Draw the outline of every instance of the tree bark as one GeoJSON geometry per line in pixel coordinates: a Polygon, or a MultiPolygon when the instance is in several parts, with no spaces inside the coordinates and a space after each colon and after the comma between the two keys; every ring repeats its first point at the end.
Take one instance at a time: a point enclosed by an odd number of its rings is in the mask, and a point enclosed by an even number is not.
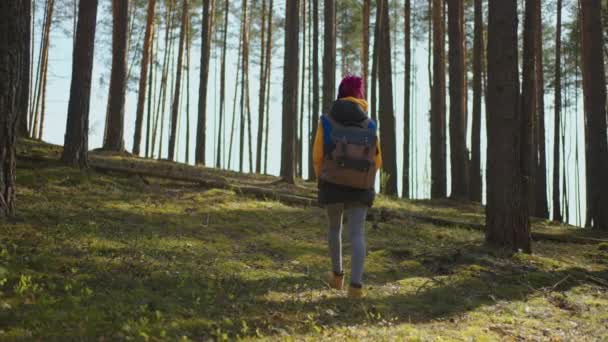
{"type": "Polygon", "coordinates": [[[404,117],[403,121],[404,127],[403,167],[402,188],[402,198],[410,198],[410,140],[411,100],[411,0],[405,0],[404,15],[404,52],[405,56],[404,89],[404,117]]]}
{"type": "Polygon", "coordinates": [[[152,53],[151,47],[153,43],[154,35],[156,0],[149,0],[148,2],[146,26],[142,56],[139,84],[134,137],[133,144],[133,154],[138,155],[140,154],[141,137],[142,131],[146,93],[148,78],[149,61],[152,53]]]}
{"type": "Polygon", "coordinates": [[[380,136],[382,144],[383,160],[383,180],[381,183],[381,192],[387,195],[394,196],[398,194],[397,180],[396,145],[395,118],[394,111],[392,74],[390,30],[389,5],[388,0],[378,0],[378,11],[381,11],[381,23],[379,31],[380,38],[379,42],[378,71],[379,93],[379,118],[380,136]]]}
{"type": "Polygon", "coordinates": [[[468,155],[466,145],[466,119],[467,115],[466,100],[467,93],[465,73],[466,73],[464,24],[464,9],[463,0],[448,0],[449,60],[449,65],[450,85],[449,89],[450,97],[450,135],[451,179],[451,197],[458,199],[468,199],[467,167],[468,161],[468,155]]]}
{"type": "Polygon", "coordinates": [[[486,215],[486,239],[488,243],[506,247],[516,251],[531,252],[530,227],[527,202],[523,201],[523,188],[521,168],[522,159],[521,148],[519,89],[517,31],[517,0],[489,0],[488,52],[488,114],[488,149],[487,154],[488,166],[487,177],[488,181],[486,215]]]}
{"type": "Polygon", "coordinates": [[[33,139],[40,139],[42,129],[40,128],[42,119],[41,118],[45,109],[45,102],[46,86],[48,70],[48,55],[50,48],[50,34],[54,9],[54,0],[47,0],[45,10],[45,16],[44,25],[42,32],[40,50],[38,64],[38,73],[35,92],[35,99],[32,117],[30,124],[30,132],[33,139]]]}
{"type": "Polygon", "coordinates": [[[199,88],[198,122],[195,156],[195,163],[205,165],[206,153],[206,144],[207,96],[208,78],[210,61],[211,39],[213,27],[213,16],[214,0],[203,0],[202,40],[201,55],[200,83],[199,88]]]}
{"type": "MultiPolygon", "coordinates": [[[[311,121],[312,127],[312,137],[316,137],[317,131],[317,123],[319,119],[319,108],[320,104],[319,84],[319,19],[318,10],[319,0],[312,0],[312,43],[312,117],[311,121]]],[[[309,160],[309,180],[312,181],[316,180],[316,175],[314,171],[312,156],[309,160]]],[[[371,0],[364,0],[369,2],[371,0]]]]}
{"type": "Polygon", "coordinates": [[[335,97],[335,89],[336,49],[336,22],[335,20],[336,0],[324,0],[324,24],[323,75],[323,94],[322,107],[321,109],[323,113],[329,113],[335,97]]]}
{"type": "Polygon", "coordinates": [[[83,168],[88,168],[88,143],[90,99],[94,58],[94,51],[98,2],[97,0],[80,1],[79,5],[76,38],[73,50],[72,77],[70,90],[64,146],[61,158],[62,162],[71,166],[83,168]]]}
{"type": "MultiPolygon", "coordinates": [[[[295,184],[295,115],[297,112],[298,97],[299,49],[299,16],[300,0],[286,1],[285,30],[285,50],[283,73],[282,127],[282,140],[281,167],[280,174],[282,179],[289,184],[295,184]]],[[[324,76],[326,80],[333,79],[330,74],[335,75],[335,68],[329,69],[329,63],[335,63],[334,55],[330,56],[331,46],[326,49],[326,56],[327,62],[324,66],[326,72],[324,76]]],[[[329,26],[325,29],[331,31],[331,36],[334,37],[333,42],[335,52],[335,32],[332,23],[336,19],[333,15],[333,10],[326,9],[326,14],[330,14],[329,26]]],[[[334,86],[332,82],[327,81],[324,85],[326,92],[324,92],[324,101],[328,100],[327,96],[334,86]]],[[[326,5],[333,9],[333,0],[326,0],[326,5]]]]}
{"type": "Polygon", "coordinates": [[[178,49],[177,69],[176,70],[174,95],[173,99],[171,119],[171,126],[168,153],[168,159],[174,162],[175,158],[178,120],[179,114],[181,90],[183,65],[183,58],[185,39],[185,35],[187,27],[187,22],[189,7],[188,0],[183,0],[180,35],[178,49]]]}
{"type": "Polygon", "coordinates": [[[224,17],[224,27],[222,39],[222,57],[220,75],[220,100],[218,138],[217,151],[216,168],[222,168],[222,146],[223,128],[226,110],[225,109],[226,81],[226,64],[227,42],[228,23],[229,9],[230,4],[229,0],[225,0],[224,17]]]}
{"type": "Polygon", "coordinates": [[[31,9],[29,1],[2,1],[0,5],[0,220],[15,213],[16,187],[16,149],[19,121],[24,116],[22,104],[20,97],[27,88],[29,69],[28,63],[30,52],[30,38],[28,34],[31,17],[31,9]]]}
{"type": "MultiPolygon", "coordinates": [[[[374,29],[374,40],[372,50],[372,61],[371,76],[370,95],[369,93],[370,100],[370,104],[369,109],[371,116],[373,120],[377,120],[377,87],[378,83],[377,79],[378,75],[379,42],[380,36],[379,32],[382,20],[381,19],[382,13],[377,11],[376,10],[376,15],[374,29]]],[[[377,2],[380,0],[376,0],[376,8],[377,6],[377,2]]]]}
{"type": "Polygon", "coordinates": [[[442,0],[433,0],[432,12],[433,14],[433,83],[431,99],[431,198],[443,198],[447,196],[446,157],[446,109],[445,88],[446,84],[445,75],[445,42],[442,0]]]}
{"type": "Polygon", "coordinates": [[[608,145],[606,113],[606,82],[605,67],[602,49],[603,45],[601,11],[601,5],[599,1],[591,0],[581,0],[582,68],[584,91],[585,132],[587,136],[586,143],[587,194],[588,218],[593,229],[608,230],[608,178],[608,145]]]}
{"type": "Polygon", "coordinates": [[[522,152],[522,167],[524,186],[524,198],[529,207],[529,213],[535,213],[535,183],[537,167],[536,126],[536,114],[537,86],[536,59],[538,55],[535,42],[535,32],[538,24],[535,12],[537,8],[536,3],[541,0],[526,0],[525,7],[523,51],[523,55],[521,113],[521,126],[522,138],[521,142],[522,152]]]}
{"type": "Polygon", "coordinates": [[[21,80],[22,84],[19,97],[19,113],[17,134],[21,137],[28,137],[28,124],[27,122],[28,118],[30,95],[30,77],[32,49],[32,18],[32,2],[28,1],[24,1],[25,11],[27,16],[28,24],[21,32],[23,35],[21,40],[22,44],[22,48],[25,54],[24,56],[25,60],[21,64],[22,69],[21,71],[22,75],[27,75],[27,77],[21,80]]]}
{"type": "Polygon", "coordinates": [[[482,72],[483,46],[483,15],[482,0],[475,0],[474,7],[474,36],[473,59],[473,108],[471,150],[471,166],[469,169],[470,200],[481,203],[482,199],[481,151],[481,127],[482,95],[482,72]]]}
{"type": "Polygon", "coordinates": [[[371,0],[363,0],[362,22],[363,26],[362,31],[362,39],[361,60],[362,76],[364,83],[364,88],[367,94],[368,87],[369,61],[370,30],[371,3],[371,0]]]}
{"type": "Polygon", "coordinates": [[[268,27],[267,46],[266,55],[269,56],[266,60],[266,77],[267,81],[266,102],[265,125],[266,127],[264,139],[264,173],[267,174],[268,158],[269,119],[270,101],[271,74],[272,68],[272,52],[273,42],[272,38],[273,26],[273,0],[270,0],[268,15],[268,27]]]}
{"type": "Polygon", "coordinates": [[[535,198],[534,216],[542,218],[549,218],[547,198],[547,169],[546,160],[545,127],[544,79],[543,44],[543,34],[542,13],[541,8],[542,0],[538,0],[536,4],[535,17],[536,24],[535,37],[535,49],[537,52],[535,63],[536,77],[536,96],[537,100],[535,144],[537,149],[536,157],[536,163],[535,198]]]}
{"type": "Polygon", "coordinates": [[[561,124],[561,107],[562,95],[561,66],[562,24],[562,0],[557,0],[556,46],[555,49],[555,85],[554,108],[554,132],[553,177],[553,194],[552,198],[553,202],[553,220],[560,223],[563,219],[561,211],[560,190],[560,131],[559,131],[561,124]]]}
{"type": "Polygon", "coordinates": [[[260,80],[258,106],[258,126],[257,133],[256,158],[255,173],[260,174],[262,170],[262,154],[263,134],[264,124],[265,102],[266,80],[266,67],[265,58],[270,58],[270,56],[266,54],[266,31],[265,27],[266,21],[266,0],[262,0],[261,27],[260,61],[260,80]]]}
{"type": "Polygon", "coordinates": [[[127,49],[128,37],[127,33],[129,18],[129,2],[120,0],[112,0],[113,27],[112,44],[112,66],[109,97],[108,117],[106,129],[107,133],[103,146],[104,150],[119,151],[124,151],[124,119],[126,90],[127,56],[127,49]]]}

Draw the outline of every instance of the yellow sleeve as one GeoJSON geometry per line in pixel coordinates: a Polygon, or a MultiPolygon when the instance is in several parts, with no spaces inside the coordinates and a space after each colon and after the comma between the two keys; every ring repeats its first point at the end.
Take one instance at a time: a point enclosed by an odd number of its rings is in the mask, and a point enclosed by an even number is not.
{"type": "Polygon", "coordinates": [[[377,146],[377,150],[376,155],[374,159],[376,167],[377,170],[381,169],[383,165],[382,155],[381,150],[380,144],[380,140],[378,140],[377,146]]]}
{"type": "Polygon", "coordinates": [[[323,126],[319,120],[313,147],[313,158],[314,168],[317,178],[319,178],[323,162],[324,153],[323,138],[324,133],[323,130],[323,126]]]}

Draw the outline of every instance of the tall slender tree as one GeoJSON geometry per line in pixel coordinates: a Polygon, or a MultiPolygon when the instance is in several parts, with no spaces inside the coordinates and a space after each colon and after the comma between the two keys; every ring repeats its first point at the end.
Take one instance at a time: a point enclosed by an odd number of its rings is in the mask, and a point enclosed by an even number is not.
{"type": "Polygon", "coordinates": [[[328,113],[334,100],[335,94],[335,89],[336,49],[336,0],[324,0],[324,31],[323,68],[323,96],[321,109],[324,113],[328,113]]]}
{"type": "Polygon", "coordinates": [[[367,91],[368,82],[369,64],[369,56],[370,34],[370,27],[371,5],[371,0],[363,0],[362,23],[362,37],[361,60],[362,77],[365,85],[364,86],[367,91]]]}
{"type": "Polygon", "coordinates": [[[483,15],[482,0],[475,0],[474,5],[474,35],[473,58],[473,101],[471,151],[471,162],[469,170],[469,191],[471,200],[477,202],[482,202],[482,186],[481,163],[481,123],[482,101],[482,74],[483,46],[483,15]]]}
{"type": "Polygon", "coordinates": [[[0,6],[0,66],[0,115],[0,220],[15,213],[16,190],[16,147],[19,121],[25,114],[19,98],[28,87],[29,77],[28,78],[29,65],[22,65],[28,63],[30,52],[30,37],[28,33],[31,19],[31,3],[27,1],[1,1],[0,6]]]}
{"type": "Polygon", "coordinates": [[[561,116],[562,88],[561,67],[562,53],[561,49],[562,45],[562,0],[557,0],[556,38],[555,51],[555,79],[554,114],[554,135],[553,174],[553,194],[552,198],[553,208],[553,220],[559,222],[563,220],[561,210],[560,191],[560,138],[561,116]]]}
{"type": "Polygon", "coordinates": [[[255,172],[260,174],[262,170],[262,153],[263,135],[264,123],[265,103],[266,81],[266,67],[265,58],[270,58],[270,56],[266,55],[266,46],[265,42],[266,38],[266,0],[262,0],[261,25],[260,63],[260,84],[259,89],[258,112],[258,128],[257,133],[256,156],[255,172]]]}
{"type": "MultiPolygon", "coordinates": [[[[283,71],[283,92],[282,115],[282,141],[281,166],[280,175],[285,182],[292,184],[295,182],[295,130],[296,126],[295,122],[296,118],[298,99],[299,48],[299,18],[300,0],[286,1],[285,30],[285,51],[283,71]]],[[[333,2],[332,0],[328,0],[325,2],[333,2]]],[[[335,38],[335,30],[333,34],[335,38]]],[[[324,87],[329,85],[324,84],[324,87]]]]}
{"type": "Polygon", "coordinates": [[[536,79],[536,104],[537,106],[535,120],[535,126],[536,130],[535,139],[535,143],[537,150],[535,154],[536,158],[536,166],[535,195],[534,216],[544,218],[549,218],[547,198],[547,175],[546,154],[545,131],[545,116],[544,87],[545,89],[544,76],[543,47],[543,27],[541,5],[542,7],[542,0],[536,2],[535,16],[536,26],[534,42],[536,53],[535,65],[536,79]]]}
{"type": "Polygon", "coordinates": [[[380,137],[383,148],[383,180],[381,190],[384,194],[395,196],[398,194],[397,181],[396,142],[395,121],[394,112],[391,51],[389,10],[389,4],[388,0],[378,0],[378,11],[381,11],[381,24],[379,32],[380,38],[379,42],[378,71],[379,93],[379,117],[380,137]]]}
{"type": "Polygon", "coordinates": [[[47,0],[46,2],[43,28],[41,32],[41,39],[39,52],[37,77],[34,96],[34,105],[32,109],[30,124],[30,132],[33,139],[41,139],[42,135],[43,118],[44,116],[46,100],[46,89],[48,70],[48,58],[50,47],[50,34],[53,21],[54,5],[54,0],[47,0]]]}
{"type": "Polygon", "coordinates": [[[129,2],[120,0],[112,0],[113,31],[112,38],[112,65],[108,107],[107,114],[107,120],[106,135],[103,145],[103,149],[114,151],[124,151],[124,125],[125,105],[127,74],[127,53],[129,13],[129,2]]]}
{"type": "Polygon", "coordinates": [[[273,34],[273,9],[274,7],[273,0],[270,0],[269,7],[268,15],[267,32],[267,45],[266,55],[270,57],[266,59],[266,77],[267,81],[266,102],[265,124],[266,128],[264,134],[264,173],[267,174],[268,158],[268,152],[269,130],[270,132],[269,125],[270,101],[270,89],[272,84],[271,80],[272,62],[272,58],[269,56],[272,56],[273,40],[272,36],[273,34]]]}
{"type": "Polygon", "coordinates": [[[148,2],[146,26],[142,56],[137,103],[135,129],[133,144],[133,154],[138,155],[140,154],[140,150],[144,111],[146,95],[146,91],[148,80],[149,61],[151,56],[152,50],[151,48],[153,44],[155,23],[156,0],[149,0],[148,2]]]}
{"type": "Polygon", "coordinates": [[[183,0],[182,5],[182,10],[180,35],[178,49],[178,55],[175,79],[175,85],[172,108],[171,121],[168,154],[168,159],[172,161],[175,159],[177,135],[177,128],[179,120],[178,121],[180,110],[180,101],[182,84],[183,58],[184,51],[188,17],[189,5],[188,0],[183,0]]]}
{"type": "Polygon", "coordinates": [[[79,5],[76,38],[73,50],[72,77],[69,99],[64,147],[61,158],[63,162],[69,165],[84,168],[88,167],[87,152],[88,152],[89,112],[94,54],[94,48],[98,2],[97,0],[80,1],[79,5]]]}
{"type": "Polygon", "coordinates": [[[526,0],[525,7],[523,50],[522,85],[521,110],[521,127],[522,137],[521,144],[522,152],[521,156],[522,160],[522,167],[524,186],[524,198],[530,209],[530,214],[535,212],[535,184],[537,165],[536,128],[536,112],[537,108],[536,104],[537,96],[536,88],[538,84],[536,79],[537,75],[536,70],[536,59],[538,55],[534,41],[537,24],[535,12],[537,8],[536,3],[540,0],[526,0]]]}
{"type": "Polygon", "coordinates": [[[441,0],[433,0],[432,10],[433,24],[433,82],[431,98],[431,198],[443,198],[447,196],[447,178],[446,173],[447,169],[446,158],[446,106],[445,89],[446,85],[445,74],[445,37],[444,32],[445,28],[443,11],[444,7],[441,0]]]}
{"type": "Polygon", "coordinates": [[[403,158],[402,195],[403,198],[410,198],[410,157],[409,153],[410,149],[410,140],[411,102],[411,0],[405,0],[404,9],[404,52],[405,56],[404,89],[404,116],[403,120],[404,128],[404,145],[403,149],[404,153],[403,158]]]}
{"type": "Polygon", "coordinates": [[[28,119],[30,95],[31,80],[32,60],[33,32],[31,23],[33,23],[33,3],[26,0],[25,9],[28,19],[28,25],[20,32],[23,34],[22,39],[22,45],[27,42],[27,46],[22,46],[25,55],[23,57],[25,58],[21,66],[24,70],[21,70],[22,75],[27,75],[27,79],[22,79],[22,85],[20,88],[19,100],[18,123],[17,134],[21,137],[28,137],[29,134],[28,129],[28,119]]]}
{"type": "Polygon", "coordinates": [[[228,30],[228,23],[230,0],[225,0],[224,17],[224,25],[222,35],[222,52],[220,72],[220,107],[218,115],[219,117],[218,140],[217,149],[216,168],[221,168],[222,164],[222,152],[224,125],[226,101],[225,102],[226,92],[226,65],[228,30]]]}
{"type": "Polygon", "coordinates": [[[519,92],[517,18],[517,0],[489,0],[488,49],[488,143],[487,158],[488,162],[487,175],[486,241],[493,244],[527,252],[531,251],[529,218],[527,203],[523,201],[523,188],[521,168],[521,145],[519,92]]]}
{"type": "MultiPolygon", "coordinates": [[[[317,122],[319,119],[319,85],[319,22],[318,8],[319,0],[312,0],[312,80],[312,137],[315,137],[317,133],[317,122]]],[[[314,164],[312,160],[312,154],[309,160],[309,179],[312,181],[316,179],[314,168],[314,164]]]]}
{"type": "Polygon", "coordinates": [[[601,1],[589,0],[581,0],[582,67],[584,99],[586,145],[587,194],[588,220],[594,229],[608,230],[608,178],[608,145],[606,113],[606,77],[603,50],[601,8],[601,1]]]}
{"type": "Polygon", "coordinates": [[[465,40],[464,25],[464,5],[463,0],[448,0],[448,9],[449,65],[450,87],[449,86],[450,100],[450,147],[451,169],[451,197],[458,199],[464,199],[468,198],[468,180],[467,174],[468,154],[466,146],[466,119],[467,115],[466,100],[467,95],[466,82],[465,40]]]}
{"type": "Polygon", "coordinates": [[[199,96],[198,115],[197,136],[196,141],[195,160],[196,164],[205,164],[206,154],[206,145],[207,97],[208,79],[210,60],[211,41],[213,26],[213,16],[214,0],[203,0],[203,12],[202,29],[201,64],[200,73],[199,96]]]}

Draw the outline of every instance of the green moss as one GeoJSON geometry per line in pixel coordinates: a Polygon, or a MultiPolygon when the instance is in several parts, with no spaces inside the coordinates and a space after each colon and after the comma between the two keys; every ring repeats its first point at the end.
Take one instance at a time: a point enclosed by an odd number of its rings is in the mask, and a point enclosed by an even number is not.
{"type": "MultiPolygon", "coordinates": [[[[604,245],[585,247],[564,243],[539,242],[534,245],[535,255],[511,254],[484,246],[482,232],[438,226],[397,218],[368,229],[369,254],[366,263],[366,299],[357,303],[347,299],[344,292],[330,290],[319,278],[329,268],[324,215],[321,209],[294,207],[242,197],[232,191],[209,189],[164,180],[121,177],[66,168],[52,161],[19,161],[18,178],[19,212],[13,223],[0,226],[0,340],[205,340],[209,339],[320,340],[551,340],[607,339],[608,297],[601,284],[608,279],[604,245]]],[[[477,222],[484,214],[478,206],[447,201],[397,201],[381,197],[378,206],[477,222]]],[[[57,159],[61,148],[24,140],[20,154],[57,159]]],[[[250,184],[272,180],[267,177],[242,176],[222,171],[220,176],[250,184]]],[[[345,269],[349,270],[349,241],[345,236],[345,269]]],[[[312,193],[312,185],[302,183],[296,193],[312,193]]],[[[116,160],[129,160],[127,155],[105,155],[116,160]]]]}

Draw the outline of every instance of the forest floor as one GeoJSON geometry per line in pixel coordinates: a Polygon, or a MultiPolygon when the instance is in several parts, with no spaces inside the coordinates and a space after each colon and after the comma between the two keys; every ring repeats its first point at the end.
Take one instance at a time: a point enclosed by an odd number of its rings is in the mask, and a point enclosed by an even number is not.
{"type": "MultiPolygon", "coordinates": [[[[607,236],[535,220],[535,231],[569,237],[590,237],[582,243],[535,240],[532,255],[510,253],[483,245],[483,233],[467,223],[483,223],[483,211],[480,206],[449,201],[403,201],[379,198],[378,210],[409,213],[465,223],[442,226],[409,215],[377,215],[368,224],[368,258],[366,262],[367,298],[360,301],[347,300],[345,293],[329,289],[319,278],[328,267],[324,213],[321,209],[246,196],[233,188],[218,189],[181,181],[92,170],[85,172],[61,166],[56,160],[60,147],[25,141],[21,143],[18,166],[18,216],[0,226],[0,340],[224,340],[241,339],[328,340],[608,340],[608,242],[602,242],[607,236]]],[[[293,189],[277,183],[275,178],[247,176],[200,169],[232,183],[250,184],[307,197],[314,194],[313,185],[301,184],[293,189]]],[[[125,155],[101,158],[134,159],[125,155]]],[[[147,162],[160,169],[166,163],[147,162]]],[[[345,251],[350,247],[346,236],[345,251]]]]}

